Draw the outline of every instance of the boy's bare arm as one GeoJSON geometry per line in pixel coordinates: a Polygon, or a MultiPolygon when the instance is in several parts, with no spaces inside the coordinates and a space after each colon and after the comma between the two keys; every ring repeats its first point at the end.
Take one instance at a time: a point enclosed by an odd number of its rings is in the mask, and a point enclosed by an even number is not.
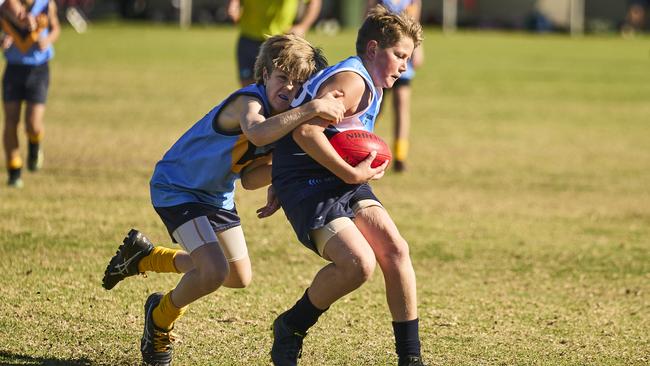
{"type": "MultiPolygon", "coordinates": [[[[355,167],[351,166],[338,155],[323,132],[325,128],[317,121],[301,124],[294,131],[292,136],[298,145],[311,157],[345,182],[351,184],[357,184],[366,182],[374,177],[381,175],[388,163],[373,169],[370,166],[376,154],[372,154],[365,160],[355,167]]],[[[346,115],[355,114],[365,94],[365,82],[358,74],[350,72],[342,72],[329,79],[319,90],[319,95],[334,90],[343,90],[345,94],[342,100],[347,110],[346,115]]]]}
{"type": "Polygon", "coordinates": [[[43,38],[38,41],[39,47],[41,50],[45,50],[50,45],[57,41],[60,35],[60,24],[57,13],[57,7],[55,1],[51,0],[49,4],[48,14],[49,22],[49,32],[47,36],[43,38]]]}
{"type": "Polygon", "coordinates": [[[279,139],[291,131],[300,124],[315,118],[320,118],[335,123],[340,121],[343,117],[345,110],[345,106],[337,99],[342,97],[342,93],[337,91],[332,91],[301,106],[265,119],[262,114],[263,110],[258,99],[250,97],[239,97],[244,100],[241,106],[239,119],[241,130],[254,145],[261,146],[271,143],[279,139]]]}
{"type": "Polygon", "coordinates": [[[246,167],[244,169],[241,174],[241,183],[243,188],[249,190],[253,190],[261,188],[271,184],[271,157],[270,155],[265,158],[256,160],[246,167]]]}
{"type": "Polygon", "coordinates": [[[301,20],[290,29],[289,33],[297,35],[304,38],[306,34],[317,19],[320,14],[321,9],[322,5],[322,0],[310,0],[307,5],[305,12],[301,20]]]}

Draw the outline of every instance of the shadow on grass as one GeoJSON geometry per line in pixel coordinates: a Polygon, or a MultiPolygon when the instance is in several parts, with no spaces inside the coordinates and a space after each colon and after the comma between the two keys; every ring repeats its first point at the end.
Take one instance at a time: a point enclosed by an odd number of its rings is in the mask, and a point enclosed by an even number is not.
{"type": "MultiPolygon", "coordinates": [[[[87,358],[69,359],[61,359],[46,357],[37,357],[19,354],[16,354],[5,351],[0,351],[0,365],[7,366],[20,366],[33,365],[56,366],[92,366],[99,365],[98,363],[87,358]]],[[[127,363],[122,363],[118,360],[113,360],[112,364],[115,362],[121,364],[129,364],[127,363]]]]}

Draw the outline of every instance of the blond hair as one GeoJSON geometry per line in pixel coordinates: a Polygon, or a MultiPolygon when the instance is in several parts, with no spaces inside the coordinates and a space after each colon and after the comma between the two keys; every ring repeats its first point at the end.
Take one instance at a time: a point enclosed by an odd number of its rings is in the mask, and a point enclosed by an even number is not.
{"type": "Polygon", "coordinates": [[[388,48],[393,46],[405,37],[410,37],[413,41],[415,47],[419,46],[423,39],[423,32],[420,23],[405,13],[394,13],[381,5],[377,5],[370,10],[367,17],[358,32],[356,44],[356,51],[358,56],[362,56],[366,51],[366,47],[369,41],[376,40],[381,48],[388,48]]]}
{"type": "Polygon", "coordinates": [[[321,49],[313,46],[309,42],[302,38],[294,35],[277,35],[269,38],[262,44],[255,63],[255,70],[254,74],[255,80],[258,84],[264,84],[263,73],[264,69],[269,76],[276,68],[285,73],[292,80],[302,82],[306,80],[314,73],[327,67],[327,61],[321,49]]]}

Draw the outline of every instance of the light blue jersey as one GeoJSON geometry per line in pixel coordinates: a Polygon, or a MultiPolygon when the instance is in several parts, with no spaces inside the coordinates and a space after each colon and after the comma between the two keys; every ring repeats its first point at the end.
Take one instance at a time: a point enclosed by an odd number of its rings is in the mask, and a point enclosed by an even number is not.
{"type": "MultiPolygon", "coordinates": [[[[285,210],[293,208],[306,198],[320,191],[331,189],[340,189],[348,185],[326,168],[321,165],[304,152],[296,143],[290,133],[277,142],[274,150],[272,176],[275,190],[282,205],[285,210]]],[[[305,82],[292,103],[292,107],[296,107],[313,99],[317,94],[322,84],[328,79],[339,72],[350,71],[358,74],[363,78],[370,93],[366,108],[351,116],[346,117],[338,124],[328,126],[324,132],[329,138],[340,131],[352,129],[360,129],[372,132],[380,109],[382,96],[382,89],[374,86],[372,79],[359,57],[355,56],[342,61],[319,72],[305,82]]]]}
{"type": "Polygon", "coordinates": [[[217,124],[219,114],[223,107],[235,98],[242,95],[250,95],[262,101],[264,116],[268,118],[271,110],[263,85],[252,84],[235,92],[214,108],[204,117],[193,125],[169,150],[156,165],[150,184],[152,202],[154,207],[168,207],[186,203],[204,203],[231,210],[234,204],[235,181],[240,178],[240,171],[255,160],[270,154],[273,146],[255,147],[241,131],[228,132],[220,130],[217,124]]]}
{"type": "Polygon", "coordinates": [[[54,50],[51,44],[45,50],[41,50],[38,46],[38,40],[49,35],[49,0],[35,0],[28,12],[36,19],[37,26],[36,30],[30,32],[17,26],[7,19],[1,19],[2,30],[13,38],[13,45],[4,51],[7,63],[12,64],[37,66],[45,63],[54,57],[54,50]]]}
{"type": "Polygon", "coordinates": [[[352,129],[362,129],[373,132],[374,128],[374,124],[380,108],[382,96],[382,89],[375,87],[371,77],[358,56],[352,56],[342,61],[319,72],[306,81],[301,88],[292,102],[290,107],[296,107],[304,104],[312,100],[317,94],[321,86],[327,79],[340,72],[347,71],[351,71],[356,73],[362,77],[371,93],[370,99],[366,108],[351,116],[346,117],[339,123],[335,127],[331,125],[327,128],[337,132],[352,129]]]}
{"type": "Polygon", "coordinates": [[[406,10],[409,6],[413,4],[413,0],[379,0],[378,3],[382,5],[392,12],[395,13],[400,13],[406,10]]]}

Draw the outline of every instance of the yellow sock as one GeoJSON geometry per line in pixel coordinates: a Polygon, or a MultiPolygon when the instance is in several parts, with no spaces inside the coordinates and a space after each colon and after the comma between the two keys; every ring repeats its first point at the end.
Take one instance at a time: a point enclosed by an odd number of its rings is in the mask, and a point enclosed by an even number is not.
{"type": "Polygon", "coordinates": [[[19,156],[17,156],[10,159],[7,164],[8,165],[8,169],[18,169],[22,168],[23,164],[22,158],[19,156]]]}
{"type": "Polygon", "coordinates": [[[44,134],[44,132],[42,131],[37,134],[28,134],[28,138],[29,142],[34,144],[39,143],[42,141],[44,134]]]}
{"type": "Polygon", "coordinates": [[[405,161],[407,157],[408,153],[409,145],[409,141],[406,139],[399,139],[395,141],[395,159],[399,161],[405,161]]]}
{"type": "Polygon", "coordinates": [[[175,266],[174,259],[177,254],[180,250],[179,250],[156,246],[149,255],[141,259],[138,265],[138,269],[141,274],[148,271],[160,273],[181,273],[175,266]]]}
{"type": "Polygon", "coordinates": [[[154,323],[156,326],[166,331],[171,330],[175,321],[182,316],[185,311],[187,306],[180,308],[176,307],[173,303],[171,299],[171,295],[172,291],[165,294],[156,308],[154,308],[152,315],[154,323]]]}

